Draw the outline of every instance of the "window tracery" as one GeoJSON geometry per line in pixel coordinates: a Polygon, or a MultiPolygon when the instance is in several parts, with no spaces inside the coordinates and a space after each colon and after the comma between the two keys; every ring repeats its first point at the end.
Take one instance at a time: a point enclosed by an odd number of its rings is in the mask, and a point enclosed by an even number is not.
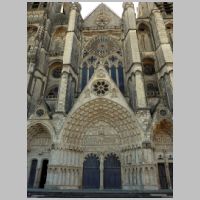
{"type": "Polygon", "coordinates": [[[93,92],[98,96],[102,96],[108,93],[109,89],[109,83],[105,80],[99,80],[93,83],[93,92]]]}
{"type": "Polygon", "coordinates": [[[122,52],[117,40],[114,39],[110,37],[104,35],[100,35],[92,39],[87,43],[82,52],[83,61],[81,62],[83,63],[80,68],[82,77],[81,78],[81,90],[84,90],[83,89],[92,76],[95,70],[100,62],[100,60],[103,60],[103,64],[105,68],[113,80],[119,87],[122,93],[124,92],[124,77],[122,59],[122,52]]]}
{"type": "Polygon", "coordinates": [[[159,91],[158,84],[155,67],[154,60],[151,58],[144,58],[143,61],[143,70],[145,85],[146,89],[146,93],[147,97],[155,97],[159,96],[159,91]]]}
{"type": "Polygon", "coordinates": [[[159,95],[159,91],[158,86],[155,82],[151,83],[147,83],[146,88],[148,98],[149,97],[153,97],[159,95]]]}
{"type": "Polygon", "coordinates": [[[48,93],[46,97],[48,99],[53,99],[57,98],[58,92],[58,86],[54,86],[48,93]]]}
{"type": "Polygon", "coordinates": [[[88,44],[87,44],[85,49],[87,49],[89,53],[91,53],[97,56],[102,58],[105,57],[113,52],[115,52],[120,53],[121,51],[119,46],[116,41],[112,38],[107,36],[101,35],[96,37],[92,39],[91,40],[88,44]]]}

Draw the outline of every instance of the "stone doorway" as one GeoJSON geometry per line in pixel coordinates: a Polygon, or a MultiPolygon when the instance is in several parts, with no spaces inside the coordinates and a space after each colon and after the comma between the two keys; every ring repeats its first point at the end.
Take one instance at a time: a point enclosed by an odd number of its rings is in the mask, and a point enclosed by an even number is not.
{"type": "Polygon", "coordinates": [[[86,189],[99,189],[100,185],[100,163],[99,158],[95,155],[92,154],[87,156],[83,164],[83,188],[86,189]]]}
{"type": "Polygon", "coordinates": [[[104,161],[104,189],[120,189],[121,187],[121,164],[119,160],[116,155],[112,154],[111,154],[107,156],[104,161]]]}
{"type": "Polygon", "coordinates": [[[167,176],[166,175],[165,164],[163,163],[158,163],[158,171],[160,183],[160,189],[168,189],[167,176]]]}
{"type": "Polygon", "coordinates": [[[44,159],[46,160],[43,160],[42,166],[42,170],[40,179],[39,188],[44,188],[44,186],[46,182],[47,172],[48,164],[48,160],[44,159]]]}
{"type": "Polygon", "coordinates": [[[35,179],[37,166],[37,161],[38,163],[37,159],[33,159],[31,165],[30,173],[28,183],[28,188],[33,188],[34,186],[35,179]]]}

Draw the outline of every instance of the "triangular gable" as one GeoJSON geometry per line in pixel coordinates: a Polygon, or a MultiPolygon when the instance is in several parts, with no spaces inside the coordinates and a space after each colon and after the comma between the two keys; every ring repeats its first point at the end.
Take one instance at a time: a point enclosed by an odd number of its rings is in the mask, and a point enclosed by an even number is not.
{"type": "Polygon", "coordinates": [[[40,100],[37,105],[33,114],[31,115],[29,119],[31,120],[35,119],[33,120],[42,119],[50,119],[49,114],[49,109],[44,101],[45,100],[40,100]]]}
{"type": "MultiPolygon", "coordinates": [[[[98,116],[102,117],[101,109],[101,105],[106,107],[106,110],[109,111],[110,117],[107,117],[108,113],[104,115],[105,120],[109,121],[113,126],[115,122],[112,119],[112,113],[116,116],[118,122],[115,126],[119,129],[124,128],[124,131],[119,131],[123,136],[127,134],[139,134],[144,136],[144,131],[142,127],[137,118],[136,114],[132,111],[118,87],[112,79],[104,67],[102,61],[95,71],[93,75],[81,93],[71,110],[68,114],[61,131],[60,137],[66,137],[63,135],[70,134],[72,137],[81,138],[80,136],[83,132],[89,123],[92,123],[91,115],[93,119],[98,116]],[[98,91],[103,91],[103,87],[105,92],[98,93],[98,91]],[[75,131],[80,129],[77,127],[81,127],[80,131],[77,132],[75,131]],[[81,118],[86,114],[84,120],[81,118]],[[96,101],[96,105],[92,103],[96,101]]],[[[102,107],[103,113],[106,112],[102,107]]]]}
{"type": "Polygon", "coordinates": [[[164,105],[162,101],[157,105],[157,106],[155,111],[152,117],[152,126],[153,126],[160,121],[164,119],[168,119],[170,122],[172,118],[172,115],[168,108],[164,105]]]}
{"type": "Polygon", "coordinates": [[[89,101],[93,100],[97,98],[102,98],[102,97],[113,101],[120,104],[132,113],[131,109],[125,99],[118,87],[112,79],[106,70],[102,63],[100,63],[93,75],[81,93],[79,97],[73,107],[71,111],[72,112],[77,109],[82,105],[89,101]],[[99,83],[104,84],[102,85],[102,91],[101,88],[101,87],[97,87],[99,83]],[[104,95],[103,92],[102,92],[105,88],[108,88],[107,92],[106,90],[104,95]],[[98,91],[101,91],[101,94],[97,94],[98,91]]]}
{"type": "Polygon", "coordinates": [[[105,5],[106,4],[101,3],[94,11],[85,18],[83,25],[83,27],[104,27],[102,28],[111,27],[117,27],[121,26],[121,21],[120,17],[115,14],[112,10],[105,5]]]}

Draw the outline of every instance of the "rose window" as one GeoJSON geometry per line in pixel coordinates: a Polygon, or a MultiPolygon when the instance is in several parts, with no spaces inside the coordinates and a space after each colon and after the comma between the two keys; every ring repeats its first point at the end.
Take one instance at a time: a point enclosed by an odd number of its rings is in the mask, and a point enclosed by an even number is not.
{"type": "Polygon", "coordinates": [[[96,81],[93,85],[93,90],[96,95],[101,96],[106,95],[104,94],[108,93],[109,89],[109,83],[107,81],[103,80],[100,80],[96,81]]]}

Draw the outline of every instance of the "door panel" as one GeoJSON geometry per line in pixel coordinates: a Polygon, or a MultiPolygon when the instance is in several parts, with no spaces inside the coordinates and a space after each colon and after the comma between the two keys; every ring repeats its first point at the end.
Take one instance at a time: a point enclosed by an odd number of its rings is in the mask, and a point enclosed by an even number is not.
{"type": "Polygon", "coordinates": [[[39,188],[44,188],[45,183],[46,183],[47,172],[48,164],[48,160],[43,160],[42,169],[40,180],[39,188]]]}
{"type": "Polygon", "coordinates": [[[121,166],[120,162],[116,156],[117,155],[110,154],[112,155],[107,156],[105,160],[104,161],[104,188],[107,189],[120,189],[121,187],[121,166]]]}
{"type": "Polygon", "coordinates": [[[86,159],[83,164],[83,188],[96,188],[98,189],[100,185],[100,171],[99,166],[100,168],[100,163],[98,157],[95,155],[89,155],[86,159]]]}
{"type": "Polygon", "coordinates": [[[173,163],[169,163],[169,168],[170,180],[172,188],[173,188],[173,163]]]}
{"type": "Polygon", "coordinates": [[[164,163],[158,163],[158,169],[159,175],[160,185],[161,189],[167,189],[168,187],[166,173],[165,167],[164,163]]]}
{"type": "Polygon", "coordinates": [[[28,188],[33,188],[35,179],[37,164],[37,159],[33,159],[32,162],[30,172],[28,184],[28,188]]]}

